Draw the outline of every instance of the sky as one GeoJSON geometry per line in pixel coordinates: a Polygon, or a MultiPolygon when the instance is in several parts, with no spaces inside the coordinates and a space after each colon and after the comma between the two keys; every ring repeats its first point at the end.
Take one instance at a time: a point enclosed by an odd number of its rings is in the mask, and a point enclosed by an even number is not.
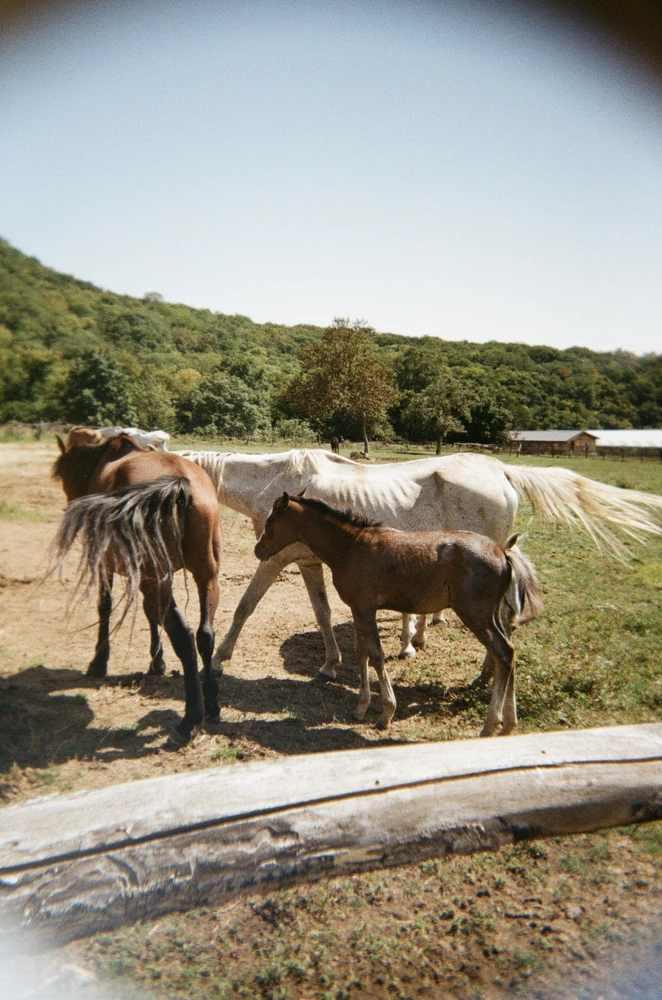
{"type": "Polygon", "coordinates": [[[118,293],[140,296],[156,290],[165,300],[276,323],[328,325],[335,316],[364,320],[380,331],[479,342],[494,340],[643,353],[662,349],[662,95],[636,66],[626,64],[592,38],[551,17],[534,21],[506,3],[345,0],[117,0],[71,5],[4,33],[0,46],[0,236],[41,263],[118,293]]]}

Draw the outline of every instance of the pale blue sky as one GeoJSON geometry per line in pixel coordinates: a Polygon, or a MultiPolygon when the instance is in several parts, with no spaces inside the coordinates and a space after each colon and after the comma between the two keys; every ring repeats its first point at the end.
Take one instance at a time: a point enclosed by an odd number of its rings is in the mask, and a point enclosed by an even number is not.
{"type": "Polygon", "coordinates": [[[5,38],[0,55],[0,235],[42,263],[114,291],[138,296],[155,289],[168,300],[248,316],[257,321],[327,323],[336,315],[365,319],[381,331],[479,341],[490,339],[662,352],[662,97],[635,67],[624,66],[590,40],[548,20],[535,25],[504,4],[245,0],[241,2],[116,2],[81,6],[5,38]]]}

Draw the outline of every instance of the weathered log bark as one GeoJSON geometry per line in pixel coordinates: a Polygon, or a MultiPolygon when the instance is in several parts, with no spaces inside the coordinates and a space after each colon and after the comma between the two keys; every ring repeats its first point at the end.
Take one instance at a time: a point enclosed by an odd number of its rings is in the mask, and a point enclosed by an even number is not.
{"type": "Polygon", "coordinates": [[[0,810],[0,942],[30,929],[44,942],[66,940],[140,919],[223,899],[238,892],[410,862],[434,856],[496,848],[523,839],[587,831],[662,818],[662,724],[326,753],[210,770],[136,782],[94,791],[39,799],[0,810]]]}

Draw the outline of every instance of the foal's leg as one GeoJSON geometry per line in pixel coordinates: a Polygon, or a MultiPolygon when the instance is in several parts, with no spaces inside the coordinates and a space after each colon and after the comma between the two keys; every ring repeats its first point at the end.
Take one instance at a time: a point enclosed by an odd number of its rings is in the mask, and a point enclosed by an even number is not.
{"type": "Polygon", "coordinates": [[[362,648],[367,647],[369,663],[376,669],[380,685],[382,713],[378,725],[382,728],[388,728],[396,708],[396,701],[388,673],[385,666],[385,660],[378,629],[375,612],[358,612],[352,611],[356,630],[361,633],[362,648]]]}
{"type": "Polygon", "coordinates": [[[279,553],[265,561],[259,563],[253,576],[235,610],[230,628],[218,646],[212,658],[212,663],[215,668],[222,668],[222,662],[231,659],[238,638],[246,621],[252,614],[261,599],[274,582],[283,568],[293,561],[287,547],[279,553]]]}
{"type": "Polygon", "coordinates": [[[485,647],[488,653],[485,664],[490,658],[494,666],[494,677],[490,702],[486,719],[481,736],[492,736],[500,725],[502,734],[506,735],[513,731],[517,723],[515,685],[514,650],[508,638],[501,633],[493,624],[489,626],[474,628],[465,620],[465,624],[469,625],[474,634],[485,647]]]}
{"type": "Polygon", "coordinates": [[[108,574],[107,584],[100,583],[99,587],[97,608],[99,618],[98,633],[94,656],[87,668],[86,675],[94,677],[106,677],[110,650],[109,637],[109,622],[112,609],[112,591],[113,574],[108,574]]]}
{"type": "Polygon", "coordinates": [[[318,625],[323,637],[325,648],[325,661],[317,673],[317,679],[324,680],[337,678],[336,669],[341,663],[341,655],[336,641],[331,622],[331,613],[326,590],[322,564],[317,560],[309,562],[297,561],[308,592],[318,625]]]}
{"type": "Polygon", "coordinates": [[[203,722],[203,706],[198,673],[196,647],[193,633],[176,605],[171,589],[168,585],[160,586],[153,580],[145,579],[140,583],[146,611],[149,617],[162,622],[172,644],[173,648],[183,667],[185,692],[185,715],[176,728],[179,739],[186,741],[190,740],[194,728],[203,722]]]}
{"type": "Polygon", "coordinates": [[[359,670],[360,682],[358,700],[354,713],[354,717],[358,720],[363,720],[371,701],[371,696],[369,680],[368,661],[368,649],[363,637],[360,629],[355,620],[355,644],[356,660],[359,670]]]}
{"type": "Polygon", "coordinates": [[[488,652],[484,659],[479,676],[473,681],[471,686],[475,688],[481,688],[486,687],[494,675],[495,669],[495,659],[492,654],[488,652]]]}

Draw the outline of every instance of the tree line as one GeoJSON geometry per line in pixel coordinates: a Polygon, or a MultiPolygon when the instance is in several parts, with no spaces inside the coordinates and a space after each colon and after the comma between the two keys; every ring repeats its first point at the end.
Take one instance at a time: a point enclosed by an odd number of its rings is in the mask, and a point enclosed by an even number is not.
{"type": "Polygon", "coordinates": [[[598,353],[580,347],[563,350],[514,343],[450,341],[435,337],[415,338],[379,333],[366,325],[339,318],[324,330],[311,325],[254,324],[251,320],[164,302],[156,292],[139,299],[114,294],[47,268],[0,240],[0,422],[54,420],[95,424],[134,423],[144,427],[225,437],[257,438],[339,434],[353,440],[383,438],[437,443],[438,448],[447,440],[500,442],[511,428],[662,427],[662,354],[638,356],[622,351],[598,353]]]}

